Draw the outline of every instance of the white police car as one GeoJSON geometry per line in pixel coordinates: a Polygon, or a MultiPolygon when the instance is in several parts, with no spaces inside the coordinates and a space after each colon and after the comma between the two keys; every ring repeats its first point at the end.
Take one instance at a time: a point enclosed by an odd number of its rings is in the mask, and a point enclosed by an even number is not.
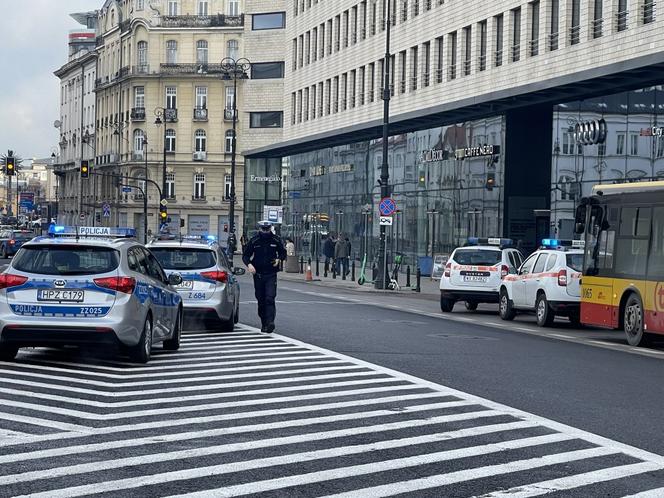
{"type": "Polygon", "coordinates": [[[565,316],[575,325],[580,324],[580,280],[584,254],[582,241],[567,241],[552,239],[544,239],[540,249],[532,254],[523,264],[515,275],[509,275],[503,280],[500,290],[499,315],[504,320],[512,320],[518,311],[535,312],[538,326],[551,326],[556,315],[565,316]]]}
{"type": "Polygon", "coordinates": [[[212,327],[220,325],[222,331],[232,331],[239,318],[240,287],[236,277],[245,273],[244,268],[232,268],[223,249],[219,245],[215,236],[186,236],[178,239],[172,236],[169,240],[154,240],[147,245],[167,272],[180,272],[182,283],[176,287],[184,303],[185,316],[212,327]]]}
{"type": "Polygon", "coordinates": [[[512,243],[511,239],[491,238],[469,238],[467,244],[454,250],[446,264],[445,269],[440,281],[441,301],[441,311],[450,313],[457,301],[465,301],[467,310],[475,310],[479,303],[498,303],[499,291],[502,280],[511,273],[515,273],[517,268],[521,265],[523,258],[519,250],[511,247],[512,243]]]}
{"type": "Polygon", "coordinates": [[[38,237],[23,245],[8,267],[0,276],[0,360],[12,360],[20,347],[29,346],[74,345],[115,345],[127,350],[133,360],[142,363],[149,362],[152,344],[161,343],[166,350],[175,350],[179,348],[182,329],[182,299],[172,286],[181,283],[181,278],[175,274],[167,277],[156,258],[145,247],[134,240],[135,229],[114,229],[102,227],[66,227],[51,225],[48,236],[38,237]]]}

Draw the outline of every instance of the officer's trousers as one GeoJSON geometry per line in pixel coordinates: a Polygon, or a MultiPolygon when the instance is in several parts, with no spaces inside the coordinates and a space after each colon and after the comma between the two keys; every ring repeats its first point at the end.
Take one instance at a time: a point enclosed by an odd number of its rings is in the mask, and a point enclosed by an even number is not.
{"type": "Polygon", "coordinates": [[[264,327],[274,322],[276,314],[276,306],[275,302],[277,290],[277,273],[271,274],[254,274],[254,281],[255,295],[258,305],[258,314],[261,320],[262,326],[264,327]]]}

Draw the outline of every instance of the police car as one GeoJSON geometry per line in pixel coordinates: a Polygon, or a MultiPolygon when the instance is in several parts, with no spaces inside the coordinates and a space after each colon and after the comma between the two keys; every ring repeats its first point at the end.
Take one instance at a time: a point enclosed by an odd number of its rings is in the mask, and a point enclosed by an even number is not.
{"type": "Polygon", "coordinates": [[[127,351],[132,359],[141,363],[149,362],[152,344],[163,343],[164,349],[175,350],[179,348],[182,329],[182,300],[172,285],[180,284],[181,278],[175,273],[168,278],[154,255],[134,239],[135,229],[113,229],[105,227],[68,227],[51,225],[48,236],[40,236],[24,244],[5,271],[0,276],[0,360],[12,360],[22,346],[81,345],[115,345],[127,351]]]}
{"type": "Polygon", "coordinates": [[[556,315],[565,316],[575,325],[580,324],[580,281],[583,262],[583,241],[567,241],[551,239],[542,240],[542,247],[526,260],[515,275],[509,275],[503,280],[500,290],[499,315],[504,320],[513,320],[518,311],[535,312],[538,325],[543,327],[552,325],[556,315]]]}
{"type": "Polygon", "coordinates": [[[515,273],[517,268],[521,265],[523,258],[519,250],[511,247],[512,243],[511,239],[491,238],[469,238],[467,244],[454,250],[445,266],[445,269],[440,281],[441,301],[441,310],[446,313],[451,311],[457,301],[465,301],[467,310],[476,310],[479,303],[497,303],[499,298],[499,290],[502,280],[511,273],[515,273]]]}
{"type": "Polygon", "coordinates": [[[216,236],[187,236],[180,238],[173,237],[168,240],[154,240],[147,246],[157,258],[167,273],[178,272],[182,278],[181,284],[176,287],[183,301],[186,316],[214,326],[220,325],[222,331],[232,331],[239,318],[240,287],[236,277],[245,273],[244,268],[232,268],[223,249],[217,242],[216,236]]]}

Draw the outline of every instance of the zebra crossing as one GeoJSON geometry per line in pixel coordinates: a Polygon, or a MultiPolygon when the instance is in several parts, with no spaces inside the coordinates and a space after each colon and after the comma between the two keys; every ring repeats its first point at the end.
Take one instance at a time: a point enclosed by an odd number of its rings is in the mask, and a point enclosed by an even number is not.
{"type": "Polygon", "coordinates": [[[254,495],[271,496],[442,496],[527,497],[549,494],[556,496],[664,496],[664,457],[462,392],[279,335],[267,336],[248,326],[239,326],[234,333],[186,333],[179,352],[154,351],[150,365],[136,366],[110,354],[91,356],[77,350],[34,349],[22,351],[15,363],[0,363],[0,496],[66,497],[89,496],[178,496],[211,497],[254,495]]]}

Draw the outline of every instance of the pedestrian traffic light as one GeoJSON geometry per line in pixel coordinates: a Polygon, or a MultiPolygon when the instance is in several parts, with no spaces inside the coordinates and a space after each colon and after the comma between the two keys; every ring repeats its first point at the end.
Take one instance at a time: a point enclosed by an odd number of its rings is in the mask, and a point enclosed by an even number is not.
{"type": "Polygon", "coordinates": [[[160,209],[159,215],[160,219],[160,222],[164,223],[168,221],[168,216],[167,207],[165,206],[161,206],[160,209]]]}
{"type": "Polygon", "coordinates": [[[80,174],[81,178],[85,179],[89,178],[89,161],[87,160],[83,160],[81,161],[80,174]]]}
{"type": "Polygon", "coordinates": [[[228,224],[226,223],[224,223],[223,230],[224,232],[228,232],[228,224]]]}
{"type": "Polygon", "coordinates": [[[495,185],[496,181],[495,173],[493,172],[488,172],[487,174],[485,187],[488,191],[492,191],[495,185]]]}
{"type": "Polygon", "coordinates": [[[424,170],[420,170],[418,176],[418,182],[419,186],[423,187],[426,186],[426,174],[424,170]]]}
{"type": "Polygon", "coordinates": [[[15,158],[13,157],[7,157],[6,159],[6,163],[5,174],[8,176],[14,176],[15,174],[15,166],[16,168],[15,162],[15,158]]]}

